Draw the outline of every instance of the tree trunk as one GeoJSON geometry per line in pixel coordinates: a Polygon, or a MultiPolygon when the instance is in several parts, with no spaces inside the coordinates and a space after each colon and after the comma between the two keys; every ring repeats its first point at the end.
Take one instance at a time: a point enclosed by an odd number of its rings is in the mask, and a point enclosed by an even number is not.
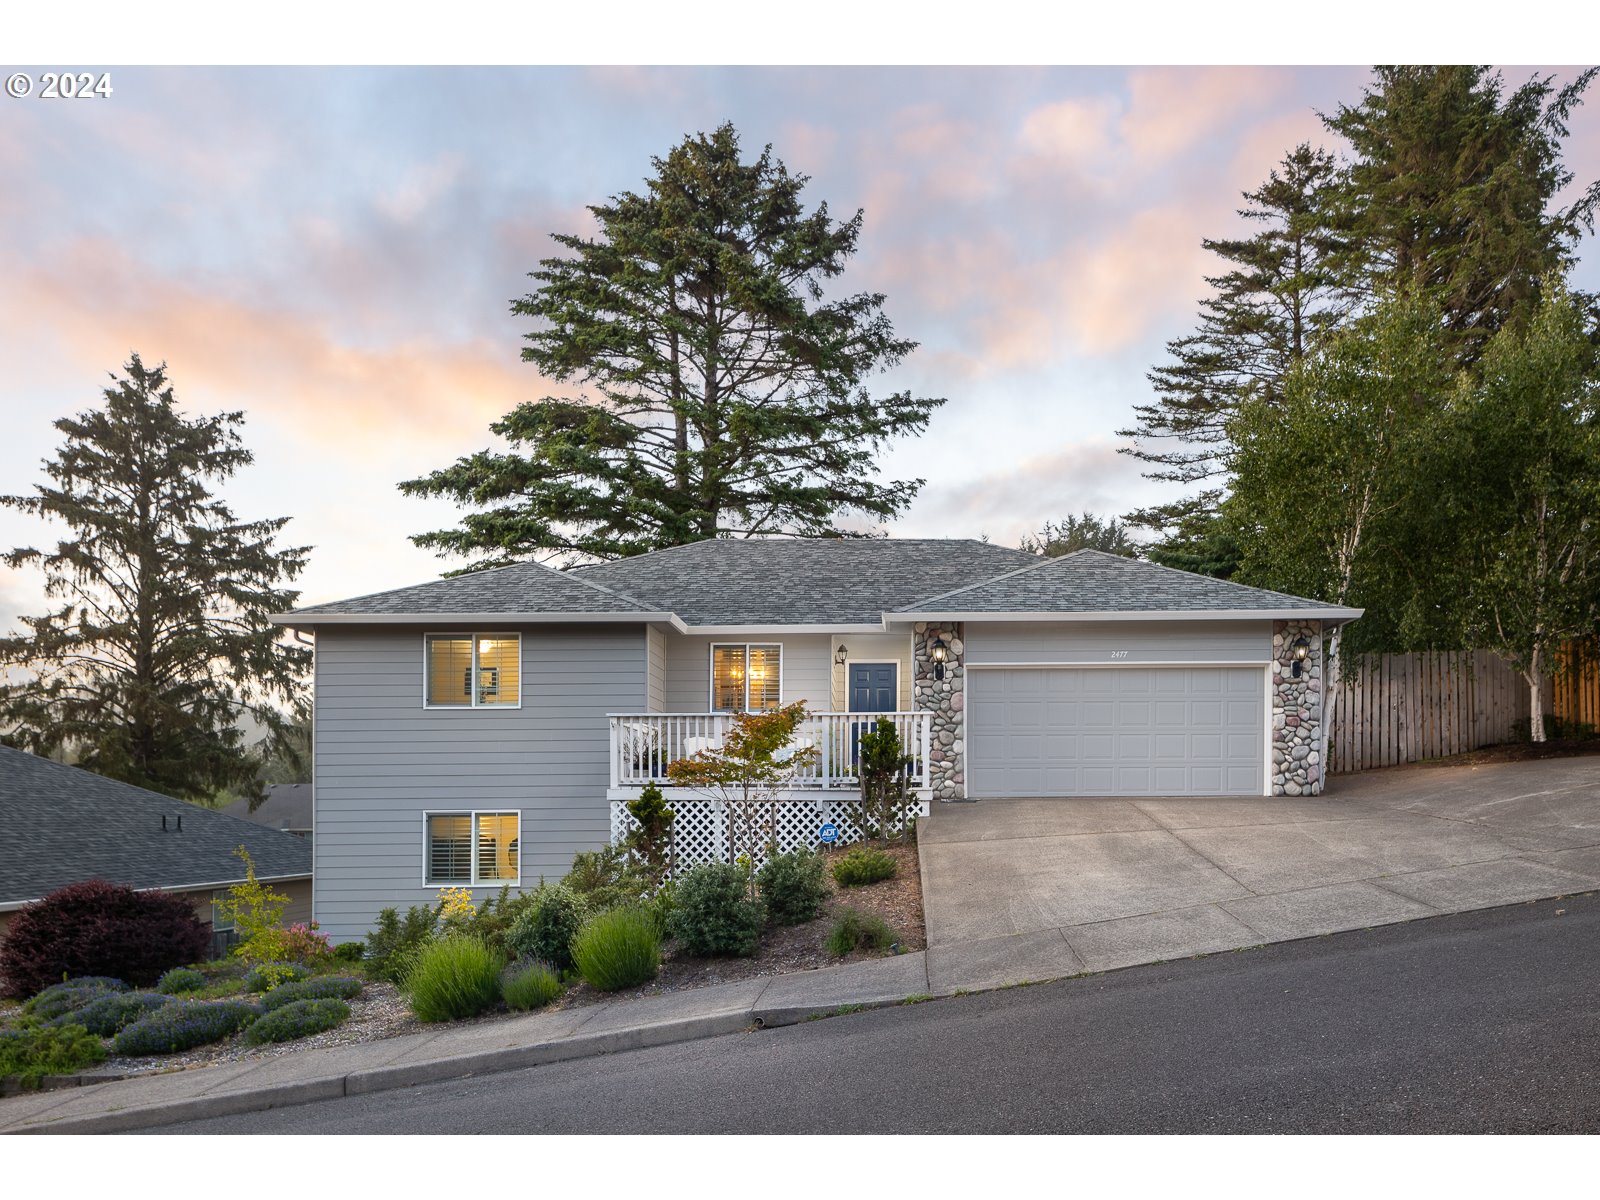
{"type": "Polygon", "coordinates": [[[1542,699],[1542,674],[1543,646],[1536,643],[1531,657],[1529,670],[1525,675],[1530,687],[1530,738],[1536,744],[1545,742],[1544,718],[1542,699]]]}
{"type": "Polygon", "coordinates": [[[1342,637],[1342,624],[1335,626],[1330,637],[1327,657],[1323,665],[1323,682],[1322,703],[1319,734],[1320,745],[1319,756],[1319,793],[1327,787],[1329,768],[1329,756],[1328,752],[1335,702],[1341,681],[1340,649],[1342,637]]]}

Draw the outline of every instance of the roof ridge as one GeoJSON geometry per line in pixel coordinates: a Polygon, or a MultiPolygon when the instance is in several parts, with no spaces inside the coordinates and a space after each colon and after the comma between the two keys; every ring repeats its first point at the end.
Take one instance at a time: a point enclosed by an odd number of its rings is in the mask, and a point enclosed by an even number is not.
{"type": "MultiPolygon", "coordinates": [[[[1313,598],[1242,583],[1220,577],[1168,566],[1148,559],[1139,558],[1131,560],[1152,568],[1188,578],[1203,578],[1228,587],[1280,597],[1292,600],[1309,600],[1313,598]]],[[[1095,553],[1107,554],[1103,550],[1095,553]]]]}
{"type": "MultiPolygon", "coordinates": [[[[951,597],[1060,562],[1085,552],[1086,548],[1055,557],[1045,557],[1040,560],[952,590],[919,599],[894,611],[899,612],[915,611],[921,606],[951,597]]],[[[1019,549],[1018,553],[1028,553],[1019,549]]]]}
{"type": "Polygon", "coordinates": [[[583,579],[577,574],[571,571],[564,571],[551,568],[541,563],[535,565],[541,566],[564,579],[570,579],[590,588],[633,605],[641,612],[652,612],[650,606],[633,597],[594,581],[583,579]]]}

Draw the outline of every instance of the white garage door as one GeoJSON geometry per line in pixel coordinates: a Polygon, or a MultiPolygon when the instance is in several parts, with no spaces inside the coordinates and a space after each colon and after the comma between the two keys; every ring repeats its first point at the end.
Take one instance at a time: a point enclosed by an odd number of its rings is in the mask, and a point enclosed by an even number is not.
{"type": "Polygon", "coordinates": [[[1265,669],[1246,667],[1127,667],[1104,668],[972,669],[966,674],[968,794],[975,797],[1262,794],[1265,750],[1265,669]]]}

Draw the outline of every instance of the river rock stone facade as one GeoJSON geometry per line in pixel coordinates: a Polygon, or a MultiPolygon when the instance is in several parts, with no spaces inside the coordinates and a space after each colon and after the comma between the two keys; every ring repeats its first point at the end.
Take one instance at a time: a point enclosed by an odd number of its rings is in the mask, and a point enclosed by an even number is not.
{"type": "Polygon", "coordinates": [[[1271,791],[1273,795],[1312,796],[1322,793],[1325,767],[1321,760],[1324,683],[1321,622],[1315,621],[1277,621],[1273,623],[1272,734],[1271,791]],[[1294,642],[1303,636],[1309,644],[1309,653],[1298,678],[1293,677],[1294,642]]]}
{"type": "Polygon", "coordinates": [[[965,800],[964,737],[965,696],[964,647],[961,624],[917,623],[914,628],[913,649],[913,707],[931,713],[929,781],[933,799],[941,801],[965,800]],[[944,679],[936,679],[932,650],[934,641],[943,639],[947,646],[944,679]]]}

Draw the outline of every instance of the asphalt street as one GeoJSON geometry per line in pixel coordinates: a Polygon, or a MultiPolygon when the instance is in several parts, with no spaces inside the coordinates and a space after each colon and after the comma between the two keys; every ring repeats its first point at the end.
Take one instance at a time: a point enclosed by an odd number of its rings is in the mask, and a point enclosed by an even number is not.
{"type": "Polygon", "coordinates": [[[1043,984],[846,1015],[789,1027],[153,1130],[157,1133],[714,1133],[1019,1132],[1049,1133],[1600,1132],[1600,900],[1591,895],[1464,914],[1043,984]]]}

